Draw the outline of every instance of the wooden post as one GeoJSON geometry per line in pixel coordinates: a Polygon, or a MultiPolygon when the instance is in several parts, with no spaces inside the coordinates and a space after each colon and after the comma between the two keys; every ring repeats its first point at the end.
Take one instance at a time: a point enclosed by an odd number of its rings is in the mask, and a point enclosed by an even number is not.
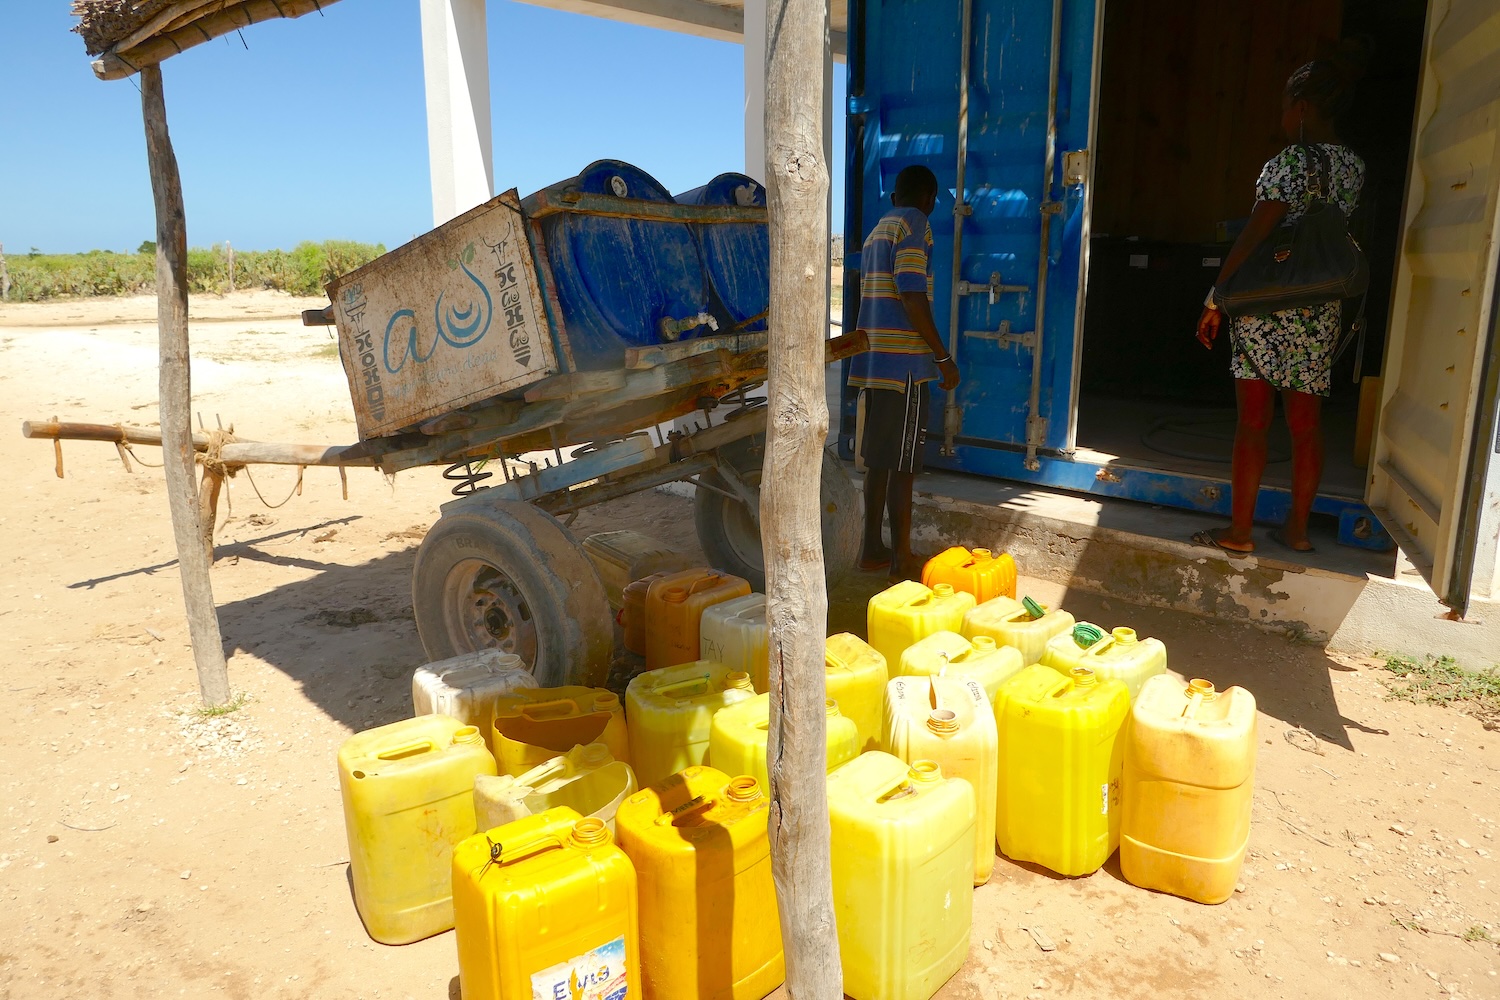
{"type": "Polygon", "coordinates": [[[226,241],[225,245],[227,257],[228,285],[228,290],[232,293],[235,289],[235,257],[233,248],[229,241],[226,241]]]}
{"type": "Polygon", "coordinates": [[[141,68],[140,81],[147,150],[157,221],[156,280],[158,295],[159,355],[159,412],[165,477],[192,647],[203,701],[210,706],[228,702],[230,693],[222,640],[211,589],[210,568],[200,532],[191,423],[185,218],[178,167],[168,131],[160,66],[153,64],[141,68]]]}
{"type": "Polygon", "coordinates": [[[0,244],[0,301],[7,301],[10,288],[10,280],[8,275],[3,248],[3,244],[0,244]]]}
{"type": "Polygon", "coordinates": [[[776,470],[761,483],[761,535],[766,564],[770,658],[770,719],[768,746],[772,864],[786,961],[786,983],[791,1000],[840,1000],[842,976],[833,905],[826,775],[825,653],[827,598],[821,535],[820,477],[828,425],[823,356],[828,327],[828,224],[829,170],[825,152],[825,69],[829,55],[827,0],[766,0],[766,172],[770,242],[770,296],[768,359],[769,412],[765,468],[776,470]]]}

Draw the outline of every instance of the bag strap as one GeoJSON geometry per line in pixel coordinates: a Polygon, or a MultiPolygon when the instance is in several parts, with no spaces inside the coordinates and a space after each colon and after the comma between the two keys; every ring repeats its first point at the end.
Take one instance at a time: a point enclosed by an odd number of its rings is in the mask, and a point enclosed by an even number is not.
{"type": "Polygon", "coordinates": [[[1332,165],[1327,153],[1318,144],[1298,143],[1310,177],[1309,187],[1310,201],[1315,200],[1329,204],[1333,202],[1331,186],[1332,165]]]}

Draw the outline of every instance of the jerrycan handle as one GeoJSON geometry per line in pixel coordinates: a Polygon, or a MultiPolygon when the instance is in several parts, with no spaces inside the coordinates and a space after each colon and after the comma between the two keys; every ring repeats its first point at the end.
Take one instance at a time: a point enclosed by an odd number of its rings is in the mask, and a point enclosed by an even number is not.
{"type": "Polygon", "coordinates": [[[568,698],[560,698],[538,702],[528,702],[521,710],[521,715],[533,721],[540,719],[554,718],[563,713],[553,711],[557,709],[570,710],[576,714],[581,710],[576,700],[568,698]]]}
{"type": "Polygon", "coordinates": [[[376,755],[378,760],[385,761],[396,761],[428,753],[436,752],[438,748],[435,742],[428,740],[418,740],[382,751],[376,755]]]}
{"type": "Polygon", "coordinates": [[[1212,683],[1204,679],[1194,679],[1190,681],[1186,692],[1189,700],[1182,713],[1184,719],[1193,720],[1204,703],[1214,700],[1219,696],[1212,683]]]}
{"type": "Polygon", "coordinates": [[[676,825],[678,821],[700,813],[713,805],[713,801],[700,794],[657,816],[654,822],[659,826],[676,825]]]}
{"type": "MultiPolygon", "coordinates": [[[[675,697],[677,692],[691,687],[700,686],[706,687],[711,678],[711,674],[704,673],[699,675],[653,689],[654,694],[665,697],[675,697]]],[[[690,693],[687,697],[693,697],[690,693]]]]}
{"type": "Polygon", "coordinates": [[[701,589],[711,586],[715,586],[724,580],[724,575],[717,573],[711,573],[696,580],[688,586],[687,591],[689,595],[696,593],[701,589]]]}

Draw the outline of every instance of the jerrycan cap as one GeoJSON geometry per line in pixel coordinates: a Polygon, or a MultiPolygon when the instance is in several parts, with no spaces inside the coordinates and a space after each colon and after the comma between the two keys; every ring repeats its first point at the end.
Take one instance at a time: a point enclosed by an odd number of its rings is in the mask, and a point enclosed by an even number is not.
{"type": "Polygon", "coordinates": [[[612,692],[605,691],[597,694],[594,699],[594,709],[597,711],[613,711],[619,708],[619,699],[617,695],[612,692]]]}
{"type": "Polygon", "coordinates": [[[750,675],[746,672],[742,671],[731,671],[725,677],[725,685],[726,689],[734,689],[750,691],[753,690],[753,686],[750,675]]]}
{"type": "Polygon", "coordinates": [[[725,788],[725,795],[729,800],[740,803],[754,802],[762,797],[757,779],[748,775],[740,775],[731,779],[725,788]]]}
{"type": "Polygon", "coordinates": [[[1086,649],[1091,647],[1101,640],[1104,634],[1100,628],[1089,623],[1083,622],[1076,625],[1072,630],[1071,635],[1076,644],[1081,648],[1086,649]]]}
{"type": "Polygon", "coordinates": [[[986,653],[993,652],[998,648],[996,640],[993,637],[985,635],[975,636],[971,641],[971,645],[975,652],[986,653]]]}
{"type": "Polygon", "coordinates": [[[474,726],[466,726],[456,729],[452,736],[452,745],[464,745],[483,744],[483,738],[478,728],[474,726]]]}
{"type": "Polygon", "coordinates": [[[1029,596],[1024,596],[1022,600],[1022,604],[1026,612],[1032,620],[1041,619],[1046,613],[1046,608],[1029,596]]]}
{"type": "Polygon", "coordinates": [[[1132,645],[1138,642],[1136,631],[1133,628],[1125,627],[1116,627],[1112,630],[1111,635],[1116,645],[1132,645]]]}
{"type": "Polygon", "coordinates": [[[914,782],[930,783],[940,781],[942,776],[939,764],[935,760],[923,759],[912,763],[909,769],[908,776],[914,782]]]}
{"type": "Polygon", "coordinates": [[[942,736],[950,735],[957,732],[959,728],[956,714],[950,709],[936,709],[930,712],[927,722],[928,729],[935,734],[942,736]]]}
{"type": "Polygon", "coordinates": [[[832,698],[825,698],[825,709],[827,717],[832,718],[841,716],[841,711],[836,701],[832,698]]]}
{"type": "Polygon", "coordinates": [[[580,762],[586,765],[598,766],[613,760],[612,755],[607,746],[601,743],[591,743],[582,746],[578,755],[580,762]]]}
{"type": "Polygon", "coordinates": [[[1073,667],[1070,671],[1070,675],[1075,687],[1089,687],[1097,684],[1097,678],[1094,671],[1087,667],[1073,667]]]}
{"type": "Polygon", "coordinates": [[[977,561],[991,560],[994,558],[992,550],[985,548],[975,548],[971,550],[971,556],[977,561]]]}
{"type": "Polygon", "coordinates": [[[573,845],[584,849],[588,849],[608,844],[611,839],[610,831],[601,818],[589,817],[580,820],[574,824],[570,836],[570,840],[573,845]]]}
{"type": "Polygon", "coordinates": [[[665,602],[672,603],[682,603],[686,601],[688,594],[687,589],[682,587],[672,587],[666,589],[662,598],[665,602]]]}
{"type": "Polygon", "coordinates": [[[951,597],[954,593],[954,588],[951,584],[943,583],[933,585],[932,592],[935,597],[942,598],[951,597]]]}
{"type": "Polygon", "coordinates": [[[1219,695],[1213,683],[1205,679],[1195,678],[1189,682],[1186,693],[1190,697],[1198,697],[1204,700],[1213,700],[1219,695]]]}

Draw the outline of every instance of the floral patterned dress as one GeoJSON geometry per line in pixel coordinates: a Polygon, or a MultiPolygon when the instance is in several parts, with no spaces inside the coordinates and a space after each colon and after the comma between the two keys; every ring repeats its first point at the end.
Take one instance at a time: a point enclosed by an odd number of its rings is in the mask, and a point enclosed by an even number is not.
{"type": "MultiPolygon", "coordinates": [[[[1232,373],[1236,379],[1263,379],[1277,389],[1327,396],[1331,386],[1331,369],[1342,322],[1341,301],[1261,315],[1244,316],[1234,319],[1232,373]]],[[[1289,146],[1265,164],[1256,185],[1256,200],[1284,202],[1288,207],[1285,224],[1301,219],[1311,198],[1312,167],[1300,146],[1289,146]]],[[[1349,216],[1356,206],[1366,173],[1363,161],[1345,146],[1321,143],[1329,165],[1329,201],[1349,216]]]]}

